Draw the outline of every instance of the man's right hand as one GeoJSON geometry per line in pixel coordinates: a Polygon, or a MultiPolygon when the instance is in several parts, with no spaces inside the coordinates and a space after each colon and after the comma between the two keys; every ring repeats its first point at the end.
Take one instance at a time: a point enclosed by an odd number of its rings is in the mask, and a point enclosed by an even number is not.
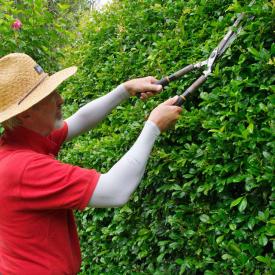
{"type": "Polygon", "coordinates": [[[156,124],[160,130],[162,132],[169,128],[170,126],[174,125],[179,117],[182,110],[182,108],[177,106],[172,105],[177,101],[178,96],[174,96],[176,97],[171,98],[157,106],[151,113],[148,119],[156,124]]]}

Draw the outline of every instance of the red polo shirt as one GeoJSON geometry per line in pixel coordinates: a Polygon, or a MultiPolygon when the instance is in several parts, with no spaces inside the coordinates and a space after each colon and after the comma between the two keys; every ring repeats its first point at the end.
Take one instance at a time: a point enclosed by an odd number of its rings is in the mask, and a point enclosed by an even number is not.
{"type": "Polygon", "coordinates": [[[54,158],[58,152],[67,135],[67,124],[63,128],[55,131],[48,138],[19,126],[12,131],[6,131],[0,141],[0,274],[24,274],[28,275],[37,274],[41,275],[46,274],[75,274],[79,271],[81,261],[78,237],[72,210],[77,209],[82,210],[87,206],[98,181],[99,175],[95,170],[84,169],[79,167],[61,163],[54,158]]]}

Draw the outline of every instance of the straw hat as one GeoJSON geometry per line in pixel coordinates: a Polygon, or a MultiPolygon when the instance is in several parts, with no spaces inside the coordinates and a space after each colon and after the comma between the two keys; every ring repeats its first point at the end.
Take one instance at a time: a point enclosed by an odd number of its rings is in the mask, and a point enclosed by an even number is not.
{"type": "Polygon", "coordinates": [[[60,71],[50,76],[46,73],[43,70],[30,56],[20,53],[13,53],[0,58],[0,123],[28,109],[43,99],[51,93],[65,80],[76,72],[77,68],[73,66],[60,71]]]}

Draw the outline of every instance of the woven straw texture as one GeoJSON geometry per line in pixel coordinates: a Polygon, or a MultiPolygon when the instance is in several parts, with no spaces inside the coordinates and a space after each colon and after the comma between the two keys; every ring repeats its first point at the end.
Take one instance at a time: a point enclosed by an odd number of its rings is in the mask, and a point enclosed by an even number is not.
{"type": "Polygon", "coordinates": [[[76,67],[71,67],[58,72],[51,76],[44,72],[40,66],[28,55],[20,53],[13,53],[0,58],[0,123],[28,109],[51,93],[66,79],[75,73],[77,69],[76,67]]]}
{"type": "Polygon", "coordinates": [[[0,107],[0,112],[4,111],[7,107],[12,105],[18,102],[29,92],[42,80],[46,73],[39,74],[33,69],[36,64],[33,60],[26,55],[22,54],[11,54],[0,59],[0,94],[1,98],[0,107]]]}

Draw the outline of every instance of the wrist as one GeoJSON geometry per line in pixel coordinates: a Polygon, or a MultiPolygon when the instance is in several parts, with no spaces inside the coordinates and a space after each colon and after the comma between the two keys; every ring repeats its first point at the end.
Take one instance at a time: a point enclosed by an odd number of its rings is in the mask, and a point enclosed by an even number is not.
{"type": "Polygon", "coordinates": [[[127,81],[123,83],[123,85],[125,89],[128,93],[130,96],[136,95],[135,94],[135,92],[132,88],[130,83],[129,82],[131,81],[127,81]]]}
{"type": "Polygon", "coordinates": [[[159,127],[158,127],[156,123],[151,120],[147,120],[145,124],[146,126],[151,128],[155,133],[157,136],[160,135],[161,132],[159,127]]]}
{"type": "Polygon", "coordinates": [[[122,97],[122,99],[126,99],[130,97],[130,95],[125,86],[123,82],[122,84],[121,84],[118,86],[117,87],[115,90],[117,91],[120,97],[122,97]]]}

